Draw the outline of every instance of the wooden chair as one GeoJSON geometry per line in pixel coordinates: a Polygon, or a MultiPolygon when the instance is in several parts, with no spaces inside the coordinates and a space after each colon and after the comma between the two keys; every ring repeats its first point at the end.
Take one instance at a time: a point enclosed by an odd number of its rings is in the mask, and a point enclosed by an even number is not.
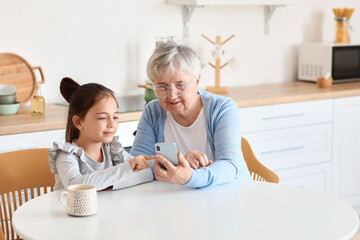
{"type": "Polygon", "coordinates": [[[2,230],[7,240],[14,239],[21,239],[14,232],[11,222],[14,211],[22,204],[35,197],[54,190],[55,179],[53,174],[50,172],[48,158],[48,149],[44,148],[40,148],[36,149],[32,149],[22,150],[4,153],[0,153],[0,218],[2,230]]]}
{"type": "Polygon", "coordinates": [[[4,232],[3,231],[1,225],[0,227],[0,240],[5,240],[4,232]]]}
{"type": "Polygon", "coordinates": [[[262,181],[275,183],[279,183],[279,179],[278,175],[268,168],[261,163],[256,157],[252,149],[250,144],[246,139],[242,137],[241,142],[241,146],[243,154],[245,160],[251,175],[252,179],[255,181],[262,181]]]}

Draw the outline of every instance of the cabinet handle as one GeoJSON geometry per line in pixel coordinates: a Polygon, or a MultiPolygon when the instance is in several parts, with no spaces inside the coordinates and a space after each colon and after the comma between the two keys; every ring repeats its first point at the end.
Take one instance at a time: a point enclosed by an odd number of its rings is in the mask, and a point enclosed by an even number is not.
{"type": "Polygon", "coordinates": [[[281,152],[292,151],[302,149],[304,148],[303,144],[302,146],[297,146],[283,149],[279,149],[267,151],[263,151],[260,153],[264,155],[269,154],[281,152]]]}
{"type": "Polygon", "coordinates": [[[303,116],[306,114],[304,113],[296,113],[294,114],[283,115],[273,116],[268,116],[262,117],[262,120],[270,120],[283,118],[287,118],[296,117],[303,116]]]}

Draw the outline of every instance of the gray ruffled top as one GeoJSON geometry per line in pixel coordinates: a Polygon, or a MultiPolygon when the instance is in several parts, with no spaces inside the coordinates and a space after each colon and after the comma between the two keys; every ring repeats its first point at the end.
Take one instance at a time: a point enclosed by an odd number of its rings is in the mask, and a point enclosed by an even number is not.
{"type": "Polygon", "coordinates": [[[77,184],[88,184],[96,186],[97,190],[101,190],[111,186],[115,189],[119,189],[136,185],[141,183],[148,182],[153,180],[153,175],[151,170],[147,169],[137,172],[132,172],[130,165],[128,161],[134,157],[126,152],[119,141],[116,135],[111,143],[102,144],[103,162],[97,162],[87,156],[83,148],[77,146],[75,142],[71,143],[65,142],[54,142],[53,147],[49,152],[49,161],[50,169],[55,175],[55,189],[61,189],[70,185],[77,184]]]}

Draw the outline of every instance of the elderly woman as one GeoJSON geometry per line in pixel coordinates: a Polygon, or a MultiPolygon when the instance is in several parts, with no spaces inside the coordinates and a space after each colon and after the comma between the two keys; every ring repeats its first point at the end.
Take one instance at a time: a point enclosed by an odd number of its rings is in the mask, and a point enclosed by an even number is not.
{"type": "Polygon", "coordinates": [[[199,90],[200,73],[201,69],[200,60],[195,51],[188,47],[174,42],[167,42],[157,46],[147,65],[147,74],[153,84],[158,100],[154,100],[147,104],[139,122],[136,137],[131,151],[132,155],[155,155],[154,144],[158,142],[176,142],[178,149],[178,166],[174,166],[170,161],[158,154],[157,158],[167,169],[161,168],[156,160],[153,164],[154,174],[157,180],[166,182],[182,184],[192,187],[203,187],[231,182],[236,178],[251,179],[241,151],[241,140],[239,114],[237,106],[231,99],[199,90]]]}

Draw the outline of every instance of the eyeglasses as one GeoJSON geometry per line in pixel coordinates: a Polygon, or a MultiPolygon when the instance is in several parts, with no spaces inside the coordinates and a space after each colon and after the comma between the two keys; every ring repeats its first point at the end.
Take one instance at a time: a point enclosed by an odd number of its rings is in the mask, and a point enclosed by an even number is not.
{"type": "Polygon", "coordinates": [[[188,92],[188,87],[194,79],[194,77],[192,80],[186,83],[175,83],[174,86],[176,87],[172,88],[165,85],[157,85],[153,86],[154,91],[158,98],[163,98],[167,97],[170,93],[171,88],[175,94],[175,95],[180,96],[185,96],[188,92]]]}

